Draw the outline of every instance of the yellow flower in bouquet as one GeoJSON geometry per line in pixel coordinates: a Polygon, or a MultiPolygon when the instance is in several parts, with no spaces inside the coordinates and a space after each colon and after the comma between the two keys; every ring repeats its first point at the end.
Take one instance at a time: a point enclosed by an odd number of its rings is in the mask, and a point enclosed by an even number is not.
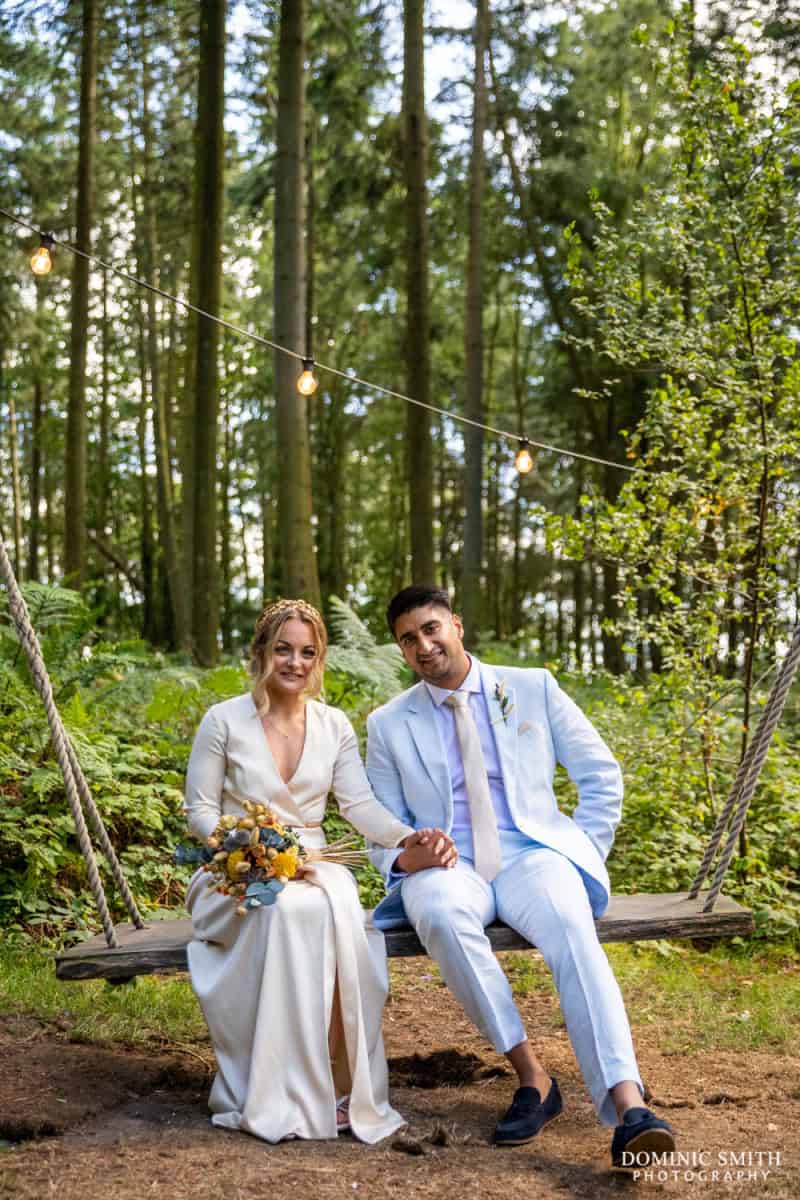
{"type": "Polygon", "coordinates": [[[202,849],[178,846],[173,860],[181,865],[200,864],[208,874],[208,886],[238,902],[236,912],[243,915],[251,909],[272,905],[287,882],[295,877],[303,863],[327,861],[353,867],[363,863],[364,851],[348,836],[318,848],[302,847],[294,829],[284,826],[275,813],[265,805],[244,799],[245,815],[223,814],[202,849]]]}
{"type": "Polygon", "coordinates": [[[245,852],[240,849],[229,853],[225,862],[225,866],[228,877],[235,882],[239,881],[241,874],[238,868],[241,863],[245,863],[245,852]]]}
{"type": "Polygon", "coordinates": [[[288,849],[280,852],[270,859],[269,866],[274,870],[276,877],[285,877],[289,879],[294,877],[298,869],[299,847],[293,846],[288,849]]]}

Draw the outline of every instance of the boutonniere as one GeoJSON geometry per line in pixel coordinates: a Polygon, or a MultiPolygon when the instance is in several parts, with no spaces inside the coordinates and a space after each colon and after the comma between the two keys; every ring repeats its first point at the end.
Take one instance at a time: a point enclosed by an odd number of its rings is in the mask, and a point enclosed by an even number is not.
{"type": "Polygon", "coordinates": [[[504,679],[495,684],[494,697],[500,708],[500,715],[493,724],[501,718],[506,725],[509,715],[514,707],[506,692],[506,684],[504,679]]]}

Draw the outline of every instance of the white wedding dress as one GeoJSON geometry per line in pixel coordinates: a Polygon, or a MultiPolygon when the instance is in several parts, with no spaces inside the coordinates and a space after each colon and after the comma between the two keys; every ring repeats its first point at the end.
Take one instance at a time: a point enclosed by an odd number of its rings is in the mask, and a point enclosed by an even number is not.
{"type": "MultiPolygon", "coordinates": [[[[276,1142],[289,1137],[326,1138],[337,1136],[336,1099],[329,1057],[328,1032],[337,975],[352,1089],[349,1110],[352,1132],[369,1144],[390,1135],[405,1122],[388,1103],[388,1076],[380,1022],[389,984],[383,934],[366,926],[354,879],[344,866],[319,862],[312,881],[289,881],[274,904],[237,915],[235,901],[207,887],[207,874],[198,870],[190,884],[186,899],[195,930],[188,951],[191,978],[211,1034],[218,1066],[209,1101],[213,1123],[276,1142]]],[[[287,784],[278,771],[252,697],[248,694],[213,706],[201,721],[192,750],[186,780],[187,819],[191,831],[203,839],[215,828],[222,813],[244,814],[242,799],[268,804],[285,824],[295,827],[303,844],[316,847],[326,844],[321,827],[328,793],[333,790],[343,815],[369,839],[387,846],[396,845],[412,831],[375,800],[364,770],[351,724],[341,711],[310,700],[306,706],[306,739],[295,773],[287,784]]]]}

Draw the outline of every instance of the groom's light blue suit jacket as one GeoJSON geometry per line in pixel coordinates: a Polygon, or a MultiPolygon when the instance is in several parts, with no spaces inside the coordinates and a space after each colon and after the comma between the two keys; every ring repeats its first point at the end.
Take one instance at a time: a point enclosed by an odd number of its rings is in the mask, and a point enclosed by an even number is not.
{"type": "MultiPolygon", "coordinates": [[[[549,670],[491,666],[479,662],[482,686],[494,732],[509,807],[517,827],[531,838],[565,855],[580,870],[596,918],[607,908],[610,888],[605,864],[620,816],[623,790],[621,771],[610,750],[579,707],[562,691],[549,670]],[[562,764],[577,787],[580,800],[571,818],[559,810],[552,785],[556,763],[562,764]],[[498,694],[505,691],[505,718],[498,694]]],[[[432,699],[425,683],[419,683],[372,713],[368,719],[367,773],[376,797],[401,820],[417,828],[438,827],[449,833],[453,823],[453,802],[449,770],[432,699]]],[[[406,922],[399,882],[389,878],[399,850],[370,846],[370,857],[390,888],[372,916],[377,928],[390,928],[406,922]]]]}

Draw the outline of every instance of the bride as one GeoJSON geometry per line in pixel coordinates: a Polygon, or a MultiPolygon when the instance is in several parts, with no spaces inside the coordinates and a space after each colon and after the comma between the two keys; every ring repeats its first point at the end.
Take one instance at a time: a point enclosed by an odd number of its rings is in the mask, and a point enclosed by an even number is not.
{"type": "MultiPolygon", "coordinates": [[[[203,870],[194,874],[186,896],[195,936],[187,949],[191,978],[211,1034],[218,1066],[209,1101],[214,1125],[243,1130],[274,1143],[289,1137],[328,1138],[349,1127],[360,1140],[373,1144],[405,1123],[388,1103],[388,1076],[380,1026],[388,983],[383,935],[366,926],[354,879],[346,867],[323,861],[308,867],[282,890],[275,903],[238,916],[234,900],[209,888],[203,870]]],[[[195,737],[186,778],[186,809],[190,831],[205,840],[224,814],[245,815],[243,800],[267,804],[283,824],[293,827],[306,847],[324,846],[322,825],[328,793],[334,791],[341,813],[369,840],[414,856],[428,854],[428,866],[453,866],[457,851],[441,831],[415,830],[398,820],[374,799],[361,761],[355,734],[344,712],[314,700],[321,690],[328,636],[319,612],[306,602],[281,600],[267,607],[257,622],[251,653],[252,692],[215,705],[205,714],[195,737]]]]}

